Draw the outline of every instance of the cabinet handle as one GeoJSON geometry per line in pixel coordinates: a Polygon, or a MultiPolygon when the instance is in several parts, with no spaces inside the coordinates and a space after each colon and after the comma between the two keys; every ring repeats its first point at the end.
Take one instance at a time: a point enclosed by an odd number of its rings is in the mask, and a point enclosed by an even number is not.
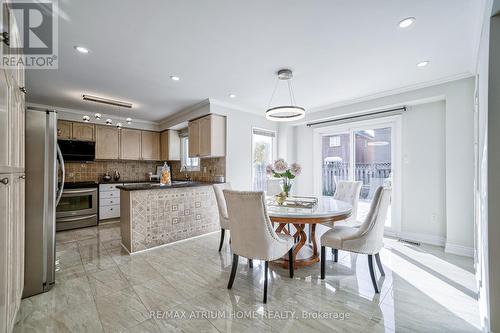
{"type": "Polygon", "coordinates": [[[2,179],[1,178],[0,182],[5,185],[8,185],[9,181],[9,178],[6,177],[2,179]]]}
{"type": "Polygon", "coordinates": [[[25,87],[19,87],[20,91],[24,93],[25,95],[27,92],[27,91],[25,87]]]}
{"type": "Polygon", "coordinates": [[[25,175],[21,175],[20,177],[19,175],[19,179],[24,179],[27,177],[25,175]]]}

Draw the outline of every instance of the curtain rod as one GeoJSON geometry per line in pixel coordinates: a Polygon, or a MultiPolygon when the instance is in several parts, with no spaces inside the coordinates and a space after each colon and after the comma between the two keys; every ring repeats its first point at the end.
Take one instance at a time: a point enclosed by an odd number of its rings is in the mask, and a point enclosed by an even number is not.
{"type": "Polygon", "coordinates": [[[354,119],[364,117],[382,114],[390,112],[399,111],[406,111],[407,107],[405,106],[401,107],[390,109],[374,112],[369,113],[350,116],[328,120],[310,123],[309,123],[305,125],[309,127],[317,125],[324,124],[341,121],[354,119]]]}

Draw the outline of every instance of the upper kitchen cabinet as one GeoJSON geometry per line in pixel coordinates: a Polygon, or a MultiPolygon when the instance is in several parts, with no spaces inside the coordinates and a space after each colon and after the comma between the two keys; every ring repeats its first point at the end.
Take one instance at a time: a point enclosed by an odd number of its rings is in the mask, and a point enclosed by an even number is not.
{"type": "Polygon", "coordinates": [[[151,160],[156,161],[160,160],[160,133],[156,132],[145,131],[141,131],[142,140],[141,141],[141,156],[143,160],[151,160]]]}
{"type": "Polygon", "coordinates": [[[61,139],[68,140],[72,139],[72,122],[68,121],[60,120],[58,120],[57,125],[57,135],[58,139],[61,139]]]}
{"type": "Polygon", "coordinates": [[[95,137],[95,126],[92,124],[76,122],[67,121],[63,120],[58,120],[57,128],[58,127],[57,131],[58,139],[69,140],[94,141],[95,137]]]}
{"type": "Polygon", "coordinates": [[[120,130],[121,139],[120,140],[120,159],[131,160],[137,160],[141,159],[141,130],[127,129],[124,128],[120,130]]]}
{"type": "Polygon", "coordinates": [[[75,140],[90,141],[94,141],[94,137],[95,127],[93,124],[74,122],[72,124],[72,139],[75,140]]]}
{"type": "Polygon", "coordinates": [[[162,161],[173,161],[180,160],[180,139],[178,131],[172,130],[168,130],[161,133],[160,141],[161,153],[161,157],[160,155],[162,161]]]}
{"type": "Polygon", "coordinates": [[[225,156],[226,150],[226,118],[223,116],[212,114],[189,122],[188,132],[189,138],[189,157],[220,157],[225,156]]]}
{"type": "Polygon", "coordinates": [[[188,153],[189,157],[199,157],[200,155],[200,137],[199,120],[194,120],[189,122],[188,127],[188,138],[189,146],[188,153]]]}
{"type": "Polygon", "coordinates": [[[117,128],[108,126],[100,126],[96,125],[96,139],[95,158],[98,159],[115,160],[119,158],[119,132],[117,128]]]}

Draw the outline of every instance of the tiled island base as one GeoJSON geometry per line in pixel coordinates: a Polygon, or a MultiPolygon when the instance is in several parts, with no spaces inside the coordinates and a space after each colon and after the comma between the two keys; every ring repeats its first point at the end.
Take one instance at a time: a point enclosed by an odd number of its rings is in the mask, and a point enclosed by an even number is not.
{"type": "Polygon", "coordinates": [[[121,191],[121,228],[122,244],[131,253],[152,248],[177,241],[219,230],[218,213],[215,197],[212,186],[198,186],[193,187],[162,189],[153,189],[133,191],[121,191]]]}

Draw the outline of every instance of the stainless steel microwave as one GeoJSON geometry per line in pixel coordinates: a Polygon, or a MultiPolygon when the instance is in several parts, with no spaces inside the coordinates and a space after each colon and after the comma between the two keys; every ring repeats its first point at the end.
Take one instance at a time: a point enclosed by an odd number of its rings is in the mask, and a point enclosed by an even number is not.
{"type": "Polygon", "coordinates": [[[95,142],[91,141],[64,140],[58,140],[58,145],[61,151],[64,161],[78,161],[87,162],[95,160],[95,142]]]}

